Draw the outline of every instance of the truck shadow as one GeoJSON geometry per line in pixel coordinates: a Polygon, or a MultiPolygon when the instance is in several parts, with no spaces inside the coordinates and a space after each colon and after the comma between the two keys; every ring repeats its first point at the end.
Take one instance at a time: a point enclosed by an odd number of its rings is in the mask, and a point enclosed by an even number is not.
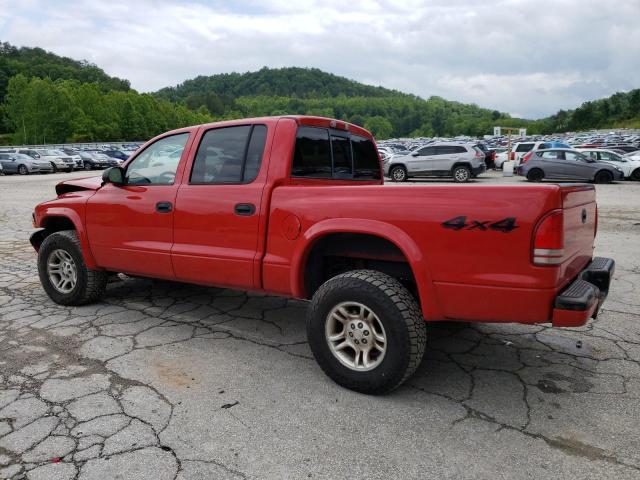
{"type": "MultiPolygon", "coordinates": [[[[562,393],[585,393],[613,379],[599,378],[591,371],[597,363],[584,332],[572,331],[558,333],[546,326],[513,324],[478,324],[447,322],[432,322],[427,325],[428,338],[425,357],[417,372],[397,394],[415,389],[466,404],[485,403],[501,409],[505,404],[525,406],[533,391],[538,402],[562,393]]],[[[184,330],[183,334],[173,332],[178,338],[205,337],[213,332],[226,332],[235,337],[274,347],[297,356],[313,359],[306,342],[305,319],[307,302],[260,294],[127,277],[110,285],[104,301],[130,309],[140,310],[157,321],[184,330]]],[[[615,392],[623,387],[608,385],[615,392]]],[[[161,338],[155,344],[162,344],[161,338]]]]}

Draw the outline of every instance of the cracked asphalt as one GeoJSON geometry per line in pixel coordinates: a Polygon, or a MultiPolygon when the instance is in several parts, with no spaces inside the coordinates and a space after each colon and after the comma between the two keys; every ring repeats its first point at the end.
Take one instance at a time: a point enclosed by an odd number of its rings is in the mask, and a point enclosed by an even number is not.
{"type": "MultiPolygon", "coordinates": [[[[79,174],[0,178],[0,478],[43,480],[170,479],[433,478],[478,479],[609,478],[638,480],[640,470],[640,182],[598,186],[600,221],[596,255],[611,256],[618,262],[611,293],[598,319],[581,328],[567,329],[509,324],[430,324],[427,353],[417,375],[390,396],[371,397],[344,390],[325,377],[315,363],[305,340],[305,302],[233,291],[122,277],[113,280],[100,304],[67,308],[50,302],[38,282],[35,254],[28,241],[34,204],[53,197],[56,182],[79,174]]],[[[491,172],[482,183],[518,182],[491,172]]]]}

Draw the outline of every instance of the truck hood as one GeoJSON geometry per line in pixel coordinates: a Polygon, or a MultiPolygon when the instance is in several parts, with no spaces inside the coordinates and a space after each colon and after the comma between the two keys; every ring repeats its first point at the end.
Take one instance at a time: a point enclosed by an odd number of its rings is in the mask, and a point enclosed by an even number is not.
{"type": "Polygon", "coordinates": [[[78,191],[94,191],[98,189],[102,186],[102,181],[101,177],[95,176],[97,177],[91,177],[69,180],[58,183],[55,188],[57,196],[66,193],[78,191]]]}

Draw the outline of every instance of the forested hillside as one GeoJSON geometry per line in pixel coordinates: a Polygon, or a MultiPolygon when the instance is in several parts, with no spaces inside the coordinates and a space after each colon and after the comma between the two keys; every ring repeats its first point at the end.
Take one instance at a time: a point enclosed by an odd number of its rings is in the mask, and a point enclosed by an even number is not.
{"type": "Polygon", "coordinates": [[[343,119],[369,128],[379,139],[394,136],[409,136],[456,135],[461,134],[480,135],[491,133],[493,125],[522,125],[522,121],[512,119],[503,113],[434,97],[425,100],[419,97],[380,87],[366,85],[316,69],[292,68],[272,69],[264,68],[256,72],[223,74],[206,77],[202,76],[187,81],[175,87],[165,88],[155,93],[157,97],[179,102],[191,109],[204,108],[212,115],[218,118],[288,114],[313,114],[343,119]]]}
{"type": "Polygon", "coordinates": [[[491,133],[494,125],[526,127],[530,133],[547,133],[611,127],[640,127],[640,89],[616,94],[608,98],[585,103],[575,110],[561,111],[550,117],[536,121],[512,118],[504,113],[433,96],[427,99],[380,87],[366,85],[316,69],[300,68],[262,69],[256,72],[200,76],[174,87],[165,88],[153,94],[141,94],[130,88],[129,81],[109,76],[96,65],[59,56],[38,48],[19,48],[0,42],[0,134],[12,134],[5,141],[20,143],[79,141],[142,140],[172,128],[216,120],[268,115],[301,114],[319,115],[346,120],[369,129],[378,137],[482,135],[491,133]]]}
{"type": "Polygon", "coordinates": [[[144,140],[169,129],[210,121],[212,117],[207,113],[193,111],[182,105],[158,99],[148,94],[140,94],[131,89],[128,81],[107,75],[103,70],[92,64],[59,56],[38,48],[18,48],[6,43],[0,43],[0,133],[14,133],[1,139],[6,143],[21,143],[34,144],[48,142],[108,140],[144,140]]]}
{"type": "Polygon", "coordinates": [[[625,93],[619,92],[607,98],[586,102],[574,110],[565,111],[561,110],[554,115],[539,121],[543,130],[551,132],[579,131],[590,129],[623,127],[628,128],[640,128],[640,89],[635,89],[625,93]]]}

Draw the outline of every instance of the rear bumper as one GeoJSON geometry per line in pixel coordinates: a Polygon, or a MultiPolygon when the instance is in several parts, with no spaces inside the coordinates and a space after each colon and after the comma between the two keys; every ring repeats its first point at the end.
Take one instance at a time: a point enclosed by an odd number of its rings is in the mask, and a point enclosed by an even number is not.
{"type": "Polygon", "coordinates": [[[615,263],[613,259],[601,257],[596,257],[577,277],[574,281],[562,290],[555,298],[552,321],[553,327],[576,327],[584,325],[590,318],[595,318],[608,293],[611,279],[615,271],[615,263]]]}
{"type": "Polygon", "coordinates": [[[484,163],[482,165],[476,166],[472,168],[472,176],[475,177],[485,172],[487,167],[486,166],[484,163]]]}

